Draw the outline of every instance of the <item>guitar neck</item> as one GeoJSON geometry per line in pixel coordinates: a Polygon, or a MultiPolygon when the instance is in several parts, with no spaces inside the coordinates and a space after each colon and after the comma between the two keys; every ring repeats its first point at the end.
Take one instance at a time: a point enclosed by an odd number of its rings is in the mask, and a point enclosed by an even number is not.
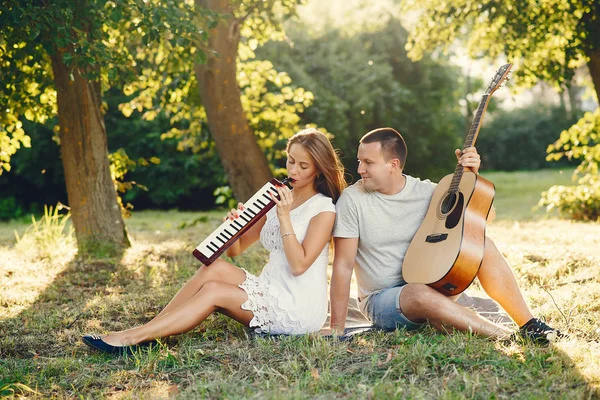
{"type": "Polygon", "coordinates": [[[484,94],[480,102],[472,122],[471,126],[467,135],[466,136],[464,144],[463,149],[465,148],[474,146],[476,140],[478,136],[484,115],[490,100],[491,96],[487,94],[484,94]]]}
{"type": "MultiPolygon", "coordinates": [[[[482,97],[474,117],[470,128],[466,136],[463,149],[474,146],[480,130],[483,118],[492,95],[486,93],[482,97]]],[[[457,191],[463,174],[464,168],[460,163],[457,163],[455,170],[453,179],[450,186],[450,191],[457,191]]]]}

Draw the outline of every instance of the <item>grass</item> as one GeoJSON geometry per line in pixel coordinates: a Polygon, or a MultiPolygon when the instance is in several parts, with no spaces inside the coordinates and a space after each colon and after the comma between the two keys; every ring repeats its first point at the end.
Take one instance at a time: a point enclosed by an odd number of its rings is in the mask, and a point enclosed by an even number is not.
{"type": "MultiPolygon", "coordinates": [[[[251,337],[242,326],[222,316],[214,316],[192,332],[164,340],[158,348],[126,358],[116,358],[89,351],[79,340],[81,334],[127,328],[150,320],[199,266],[190,250],[220,223],[221,212],[197,213],[147,211],[135,213],[127,223],[134,245],[119,259],[82,260],[76,257],[74,245],[65,240],[35,257],[15,244],[14,229],[22,236],[28,226],[22,222],[0,224],[0,395],[18,398],[295,398],[443,398],[533,398],[583,399],[600,397],[600,282],[597,272],[600,266],[600,225],[548,218],[528,210],[537,203],[536,193],[564,177],[555,171],[484,174],[496,184],[498,219],[488,226],[488,233],[508,259],[533,311],[572,336],[546,348],[520,343],[507,344],[465,334],[442,335],[429,329],[418,332],[368,333],[349,343],[308,336],[274,340],[251,337]]],[[[259,246],[253,246],[234,262],[258,274],[268,254],[259,246]]],[[[477,284],[470,291],[477,293],[477,284]]]]}
{"type": "Polygon", "coordinates": [[[536,171],[496,172],[482,172],[482,176],[494,183],[496,187],[496,197],[494,202],[498,218],[520,220],[544,219],[557,216],[557,214],[547,214],[543,207],[537,207],[542,192],[547,190],[554,185],[573,185],[572,179],[573,169],[547,169],[536,171]]]}

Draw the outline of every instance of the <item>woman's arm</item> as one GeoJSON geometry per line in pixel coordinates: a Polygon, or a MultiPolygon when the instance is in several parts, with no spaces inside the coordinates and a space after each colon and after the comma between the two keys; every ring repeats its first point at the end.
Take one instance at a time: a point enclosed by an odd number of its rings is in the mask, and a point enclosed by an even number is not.
{"type": "Polygon", "coordinates": [[[280,218],[280,228],[285,253],[293,275],[298,276],[307,271],[317,258],[331,237],[335,218],[335,212],[321,212],[311,219],[304,241],[301,244],[296,237],[291,222],[290,218],[280,218]]]}

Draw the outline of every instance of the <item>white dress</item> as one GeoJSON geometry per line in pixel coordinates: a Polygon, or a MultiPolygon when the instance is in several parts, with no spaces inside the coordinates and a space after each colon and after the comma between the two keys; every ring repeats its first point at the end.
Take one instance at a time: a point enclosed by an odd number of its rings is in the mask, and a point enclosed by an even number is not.
{"type": "MultiPolygon", "coordinates": [[[[267,213],[267,219],[260,235],[262,245],[270,252],[269,261],[258,278],[246,271],[246,280],[238,286],[247,292],[248,300],[242,304],[242,308],[253,312],[254,316],[249,324],[258,333],[281,334],[303,334],[320,330],[326,321],[328,308],[327,289],[327,271],[329,243],[326,244],[312,266],[300,276],[293,276],[283,248],[279,222],[275,207],[267,213]]],[[[335,212],[335,207],[330,197],[318,193],[290,213],[291,220],[295,235],[301,244],[304,240],[311,218],[322,212],[335,212]]]]}

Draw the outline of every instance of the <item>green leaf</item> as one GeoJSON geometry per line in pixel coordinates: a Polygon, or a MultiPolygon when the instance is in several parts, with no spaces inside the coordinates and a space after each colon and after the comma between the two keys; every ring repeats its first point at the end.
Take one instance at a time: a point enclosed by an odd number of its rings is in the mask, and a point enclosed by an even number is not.
{"type": "Polygon", "coordinates": [[[29,35],[28,39],[31,41],[36,39],[40,34],[40,29],[36,27],[33,27],[29,33],[29,35]]]}
{"type": "Polygon", "coordinates": [[[30,109],[27,109],[24,114],[25,118],[29,120],[30,121],[34,121],[35,116],[34,112],[30,109]]]}
{"type": "MultiPolygon", "coordinates": [[[[71,63],[73,59],[73,55],[70,53],[64,53],[62,57],[65,64],[65,65],[69,66],[71,63]]],[[[70,80],[74,80],[73,78],[70,80]]]]}
{"type": "Polygon", "coordinates": [[[121,7],[115,7],[110,15],[111,20],[114,22],[119,22],[123,20],[123,11],[121,7]]]}
{"type": "Polygon", "coordinates": [[[201,64],[205,64],[207,60],[207,58],[205,53],[203,50],[199,50],[197,53],[196,58],[196,63],[201,64]]]}

